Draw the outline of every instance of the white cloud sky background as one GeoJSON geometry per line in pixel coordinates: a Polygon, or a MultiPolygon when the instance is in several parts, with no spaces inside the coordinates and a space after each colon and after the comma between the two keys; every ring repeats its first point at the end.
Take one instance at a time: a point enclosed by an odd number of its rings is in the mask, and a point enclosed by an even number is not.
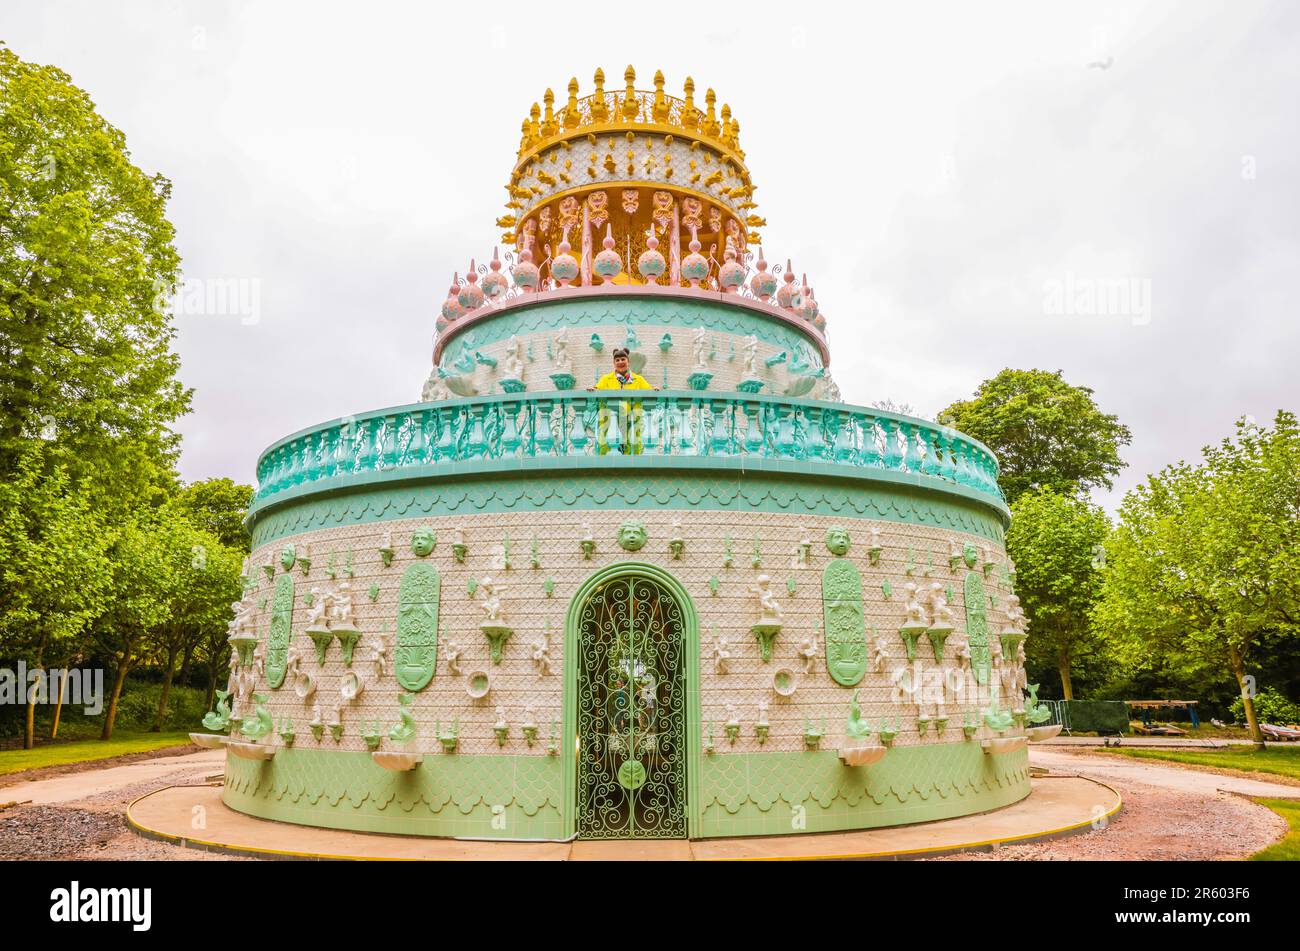
{"type": "Polygon", "coordinates": [[[767,257],[807,272],[828,319],[833,371],[849,403],[894,399],[929,417],[1005,367],[1060,369],[1134,430],[1126,471],[1104,505],[1157,469],[1231,433],[1234,418],[1298,408],[1300,205],[1295,104],[1300,98],[1300,7],[1284,3],[755,4],[730,8],[656,3],[651,21],[620,6],[481,5],[162,2],[4,2],[0,36],[23,59],[62,67],[126,136],[136,164],[173,180],[171,212],[187,278],[259,281],[261,319],[250,327],[237,316],[178,316],[182,379],[195,389],[194,412],[182,420],[182,475],[189,480],[224,475],[251,482],[257,453],[276,438],[331,417],[415,400],[429,368],[433,322],[453,272],[490,257],[523,116],[549,85],[561,99],[571,74],[587,93],[597,65],[615,88],[631,62],[644,89],[658,68],[676,95],[686,74],[733,106],[757,190],[767,257]],[[1045,314],[1045,282],[1084,279],[1150,281],[1150,318],[1045,314]]]}

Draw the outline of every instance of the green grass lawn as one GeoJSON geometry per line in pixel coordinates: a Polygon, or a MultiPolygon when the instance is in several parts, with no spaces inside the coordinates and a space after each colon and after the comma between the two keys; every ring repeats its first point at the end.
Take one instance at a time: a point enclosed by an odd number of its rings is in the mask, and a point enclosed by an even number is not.
{"type": "Polygon", "coordinates": [[[1290,831],[1285,838],[1250,857],[1250,861],[1300,861],[1300,801],[1261,798],[1254,801],[1272,809],[1287,820],[1290,826],[1290,831]]]}
{"type": "Polygon", "coordinates": [[[118,732],[108,741],[96,739],[40,745],[31,750],[14,750],[0,752],[0,776],[34,768],[106,759],[126,754],[151,751],[166,747],[190,743],[187,732],[138,733],[118,732]]]}
{"type": "Polygon", "coordinates": [[[1235,747],[1223,749],[1141,749],[1120,747],[1107,749],[1106,754],[1118,754],[1141,759],[1163,760],[1198,766],[1207,766],[1238,771],[1275,774],[1300,780],[1300,743],[1292,747],[1270,748],[1260,752],[1250,747],[1235,747]]]}

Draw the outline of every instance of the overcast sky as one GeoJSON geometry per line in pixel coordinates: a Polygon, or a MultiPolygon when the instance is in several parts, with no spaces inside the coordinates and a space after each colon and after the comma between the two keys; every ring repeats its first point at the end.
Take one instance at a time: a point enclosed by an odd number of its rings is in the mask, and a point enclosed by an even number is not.
{"type": "Polygon", "coordinates": [[[61,66],[124,134],[137,164],[174,182],[171,212],[187,279],[240,281],[251,296],[231,314],[182,313],[177,318],[183,382],[195,388],[194,411],[180,423],[186,480],[224,475],[251,482],[257,453],[276,438],[329,417],[415,400],[429,368],[433,321],[454,271],[490,256],[523,115],[548,85],[561,96],[571,74],[588,90],[597,65],[615,88],[631,62],[644,89],[659,68],[676,95],[687,73],[732,106],[755,183],[767,257],[807,272],[828,319],[833,371],[849,403],[894,399],[929,417],[1005,367],[1060,369],[1133,429],[1128,468],[1105,505],[1148,474],[1230,433],[1235,417],[1300,409],[1295,367],[1300,350],[1300,168],[1300,5],[1288,3],[967,3],[652,5],[650,18],[623,5],[349,3],[3,2],[0,36],[22,59],[61,66]],[[1116,314],[1088,295],[1100,286],[1132,290],[1116,314]]]}

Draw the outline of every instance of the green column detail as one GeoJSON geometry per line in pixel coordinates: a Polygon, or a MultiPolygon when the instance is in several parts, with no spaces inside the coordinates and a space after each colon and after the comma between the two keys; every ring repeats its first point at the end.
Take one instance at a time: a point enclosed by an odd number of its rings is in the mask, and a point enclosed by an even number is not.
{"type": "Polygon", "coordinates": [[[440,575],[430,563],[416,563],[407,568],[399,585],[396,641],[394,668],[398,682],[407,690],[418,691],[427,686],[434,676],[437,658],[440,587],[440,575]]]}
{"type": "Polygon", "coordinates": [[[825,636],[825,655],[829,675],[842,686],[854,686],[860,682],[867,670],[867,650],[861,577],[858,568],[848,559],[834,559],[824,569],[822,590],[825,636]]]}
{"type": "Polygon", "coordinates": [[[265,667],[268,684],[274,690],[282,686],[286,675],[288,650],[292,635],[292,619],[295,597],[295,584],[290,574],[283,574],[277,579],[272,610],[265,667]]]}
{"type": "Polygon", "coordinates": [[[970,648],[971,666],[978,684],[984,685],[988,683],[991,667],[991,659],[985,590],[980,575],[973,571],[968,573],[965,584],[965,595],[967,622],[967,634],[970,648]]]}

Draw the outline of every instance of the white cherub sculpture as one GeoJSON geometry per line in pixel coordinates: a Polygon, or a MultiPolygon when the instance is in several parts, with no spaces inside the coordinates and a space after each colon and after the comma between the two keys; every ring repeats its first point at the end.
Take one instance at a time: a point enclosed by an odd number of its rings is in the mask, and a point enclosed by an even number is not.
{"type": "Polygon", "coordinates": [[[695,370],[701,371],[706,369],[706,353],[707,345],[705,329],[701,326],[695,331],[693,339],[693,348],[695,364],[695,370]]]}
{"type": "Polygon", "coordinates": [[[264,677],[265,665],[265,655],[266,651],[264,643],[260,642],[254,647],[253,658],[253,663],[254,679],[264,677]]]}
{"type": "Polygon", "coordinates": [[[727,726],[739,726],[740,722],[736,712],[736,708],[734,703],[726,703],[726,710],[728,718],[725,724],[727,726]]]}
{"type": "Polygon", "coordinates": [[[905,615],[905,627],[924,627],[928,626],[925,609],[921,602],[919,589],[916,583],[908,581],[903,587],[906,594],[905,615]]]}
{"type": "Polygon", "coordinates": [[[511,335],[501,362],[502,372],[507,378],[522,379],[524,370],[522,345],[517,336],[511,335]]]}
{"type": "Polygon", "coordinates": [[[760,573],[755,580],[755,585],[751,590],[758,598],[762,622],[780,622],[783,616],[779,604],[770,589],[771,577],[765,573],[760,573]]]}
{"type": "Polygon", "coordinates": [[[478,591],[482,593],[483,601],[481,606],[484,613],[484,622],[500,622],[502,618],[502,608],[500,587],[499,583],[489,576],[485,576],[478,582],[478,591]]]}
{"type": "Polygon", "coordinates": [[[371,645],[369,660],[375,671],[375,676],[377,680],[385,675],[387,664],[387,652],[386,641],[382,634],[376,635],[371,645]]]}
{"type": "Polygon", "coordinates": [[[310,723],[311,726],[323,726],[322,713],[320,703],[318,702],[313,705],[313,714],[310,723]]]}
{"type": "Polygon", "coordinates": [[[816,634],[814,631],[808,638],[799,642],[798,647],[798,654],[804,658],[804,673],[812,673],[814,661],[818,653],[818,643],[816,634]]]}
{"type": "Polygon", "coordinates": [[[455,676],[461,673],[459,665],[460,659],[462,655],[462,650],[458,643],[454,640],[448,640],[444,645],[444,655],[446,660],[448,672],[455,676]]]}
{"type": "Polygon", "coordinates": [[[350,626],[352,622],[353,601],[350,589],[350,583],[346,580],[339,583],[338,587],[330,599],[333,618],[340,626],[350,626]]]}
{"type": "Polygon", "coordinates": [[[885,637],[877,631],[873,643],[875,655],[874,668],[877,672],[883,672],[887,662],[891,657],[885,637]]]}
{"type": "Polygon", "coordinates": [[[951,641],[955,649],[955,656],[960,667],[964,668],[970,665],[971,657],[969,641],[965,635],[958,633],[951,641]]]}
{"type": "Polygon", "coordinates": [[[943,630],[951,630],[955,624],[954,612],[949,605],[942,584],[935,582],[930,585],[931,593],[931,611],[933,618],[932,627],[943,630]]]}
{"type": "Polygon", "coordinates": [[[728,639],[724,636],[720,638],[715,637],[715,641],[712,654],[716,674],[725,674],[728,672],[727,667],[727,663],[731,656],[728,646],[728,639]]]}
{"type": "Polygon", "coordinates": [[[1018,632],[1023,630],[1025,615],[1023,610],[1020,605],[1020,599],[1018,595],[1010,594],[1007,599],[1006,616],[1007,614],[1007,625],[1009,629],[1018,632]]]}
{"type": "Polygon", "coordinates": [[[758,342],[755,335],[751,335],[746,338],[744,346],[744,363],[743,378],[752,378],[757,376],[756,366],[757,360],[758,342]]]}
{"type": "Polygon", "coordinates": [[[298,675],[301,658],[301,653],[296,645],[288,648],[286,656],[286,672],[285,677],[286,681],[292,682],[298,675]]]}
{"type": "Polygon", "coordinates": [[[550,675],[552,661],[549,654],[549,637],[544,631],[533,644],[532,659],[540,676],[550,675]]]}
{"type": "Polygon", "coordinates": [[[329,624],[329,610],[332,599],[327,592],[323,592],[320,587],[313,587],[311,591],[312,601],[308,611],[307,628],[327,628],[329,624]]]}
{"type": "Polygon", "coordinates": [[[554,352],[553,363],[557,373],[570,373],[572,365],[567,349],[567,328],[560,332],[554,341],[554,352]]]}

